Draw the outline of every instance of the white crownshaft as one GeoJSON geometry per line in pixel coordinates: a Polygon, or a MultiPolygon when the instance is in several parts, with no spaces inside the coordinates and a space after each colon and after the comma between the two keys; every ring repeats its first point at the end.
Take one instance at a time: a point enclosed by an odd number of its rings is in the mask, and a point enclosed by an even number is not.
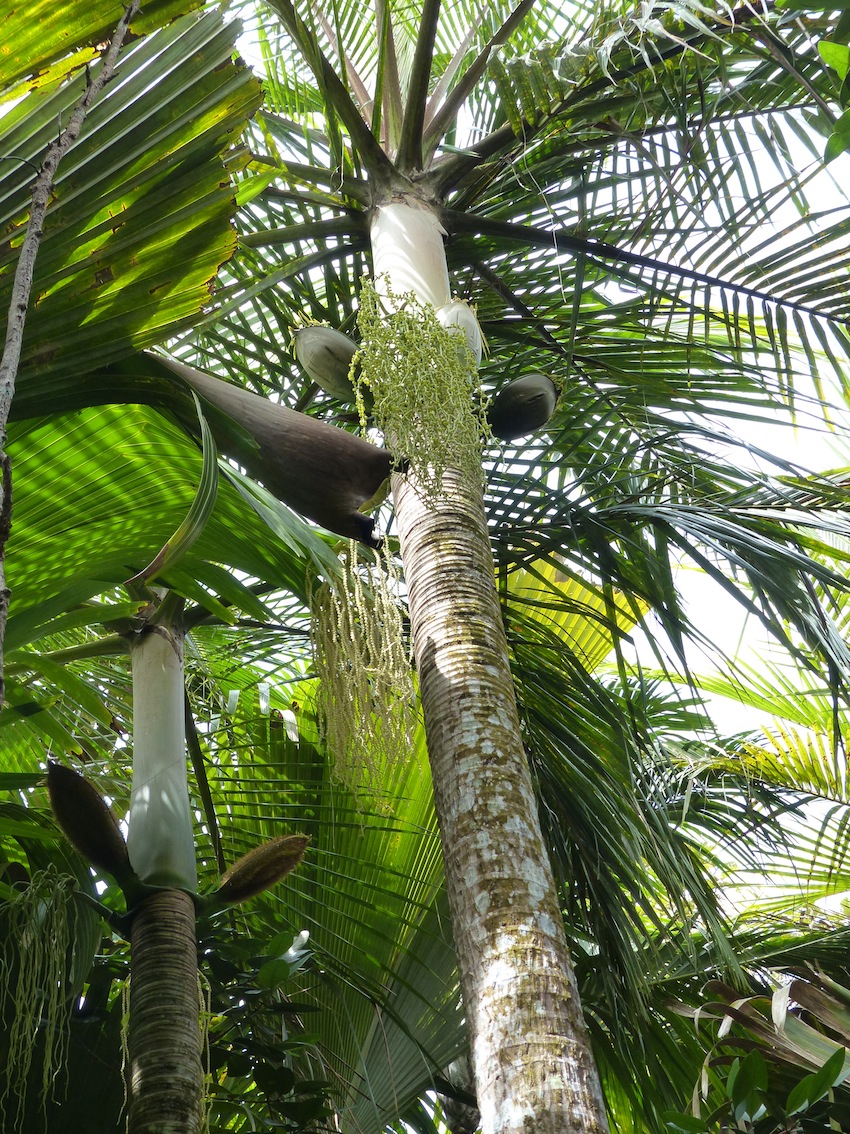
{"type": "Polygon", "coordinates": [[[443,239],[445,232],[436,214],[426,207],[411,200],[399,199],[380,206],[374,212],[371,223],[371,240],[375,288],[386,302],[388,280],[396,299],[412,292],[420,302],[429,303],[436,309],[449,303],[451,296],[443,239]]]}
{"type": "Polygon", "coordinates": [[[133,771],[128,840],[129,858],[134,869],[144,883],[196,891],[197,871],[188,790],[185,742],[184,690],[181,636],[156,627],[142,636],[132,649],[134,718],[133,741],[133,771]]]}

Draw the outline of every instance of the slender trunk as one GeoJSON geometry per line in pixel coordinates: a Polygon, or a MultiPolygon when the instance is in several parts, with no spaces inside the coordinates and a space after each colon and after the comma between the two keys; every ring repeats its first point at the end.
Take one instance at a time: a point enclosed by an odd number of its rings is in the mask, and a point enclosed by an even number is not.
{"type": "Polygon", "coordinates": [[[164,890],[145,899],[134,914],[131,932],[132,971],[130,993],[129,1067],[127,1076],[129,1101],[128,1134],[196,1134],[200,1130],[203,1082],[201,1047],[195,913],[192,897],[179,890],[164,890]]]}
{"type": "MultiPolygon", "coordinates": [[[[464,1004],[471,1035],[473,1066],[483,1134],[599,1134],[607,1129],[603,1100],[578,997],[551,868],[542,837],[530,774],[522,744],[507,645],[494,583],[494,569],[480,486],[451,471],[444,479],[442,499],[437,507],[425,505],[408,478],[395,476],[393,487],[426,729],[464,1004]]],[[[416,239],[396,241],[391,233],[404,232],[411,209],[406,202],[393,202],[378,210],[373,225],[373,257],[377,287],[385,275],[396,297],[415,286],[418,297],[431,303],[448,300],[444,253],[437,220],[423,221],[422,208],[415,208],[416,239]],[[428,278],[417,282],[423,264],[428,278]]]]}
{"type": "Polygon", "coordinates": [[[134,717],[133,777],[128,844],[130,862],[144,884],[165,888],[145,898],[133,914],[131,933],[131,979],[129,1037],[129,1134],[196,1134],[200,1130],[203,1092],[195,915],[192,893],[197,889],[196,866],[188,791],[185,740],[182,632],[173,625],[149,626],[132,645],[134,717]]]}

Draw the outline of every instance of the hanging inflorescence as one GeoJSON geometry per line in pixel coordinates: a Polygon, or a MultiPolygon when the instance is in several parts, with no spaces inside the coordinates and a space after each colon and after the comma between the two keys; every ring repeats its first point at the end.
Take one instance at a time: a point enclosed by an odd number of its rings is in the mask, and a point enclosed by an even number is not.
{"type": "Polygon", "coordinates": [[[198,1134],[209,1134],[212,1109],[212,1091],[214,1082],[211,1061],[210,1030],[214,1015],[212,1007],[212,989],[209,981],[199,970],[198,977],[199,1018],[203,1072],[203,1090],[201,1104],[201,1117],[198,1134]]]}
{"type": "Polygon", "coordinates": [[[26,1095],[34,1060],[40,1062],[40,1103],[45,1122],[47,1102],[53,1095],[56,1078],[65,1061],[71,1005],[70,975],[73,956],[73,913],[71,909],[73,880],[49,867],[34,874],[29,884],[3,906],[0,922],[0,1016],[8,1025],[6,1066],[0,1074],[0,1127],[5,1131],[22,1131],[27,1109],[26,1095]]]}
{"type": "Polygon", "coordinates": [[[400,576],[390,550],[375,553],[364,550],[352,541],[341,559],[341,574],[334,582],[325,582],[311,593],[313,658],[318,678],[317,711],[321,736],[332,755],[336,775],[354,790],[375,788],[387,768],[408,760],[412,750],[416,713],[409,655],[404,636],[403,613],[399,602],[400,576]]]}
{"type": "Polygon", "coordinates": [[[372,404],[372,416],[393,449],[407,460],[416,488],[426,502],[435,502],[442,494],[444,470],[453,467],[477,482],[482,481],[482,437],[487,435],[486,404],[478,382],[476,360],[461,328],[442,326],[434,310],[411,297],[391,297],[394,310],[386,313],[373,284],[366,278],[360,294],[359,325],[362,340],[357,357],[361,367],[357,383],[358,405],[363,422],[366,417],[366,391],[372,404]]]}
{"type": "Polygon", "coordinates": [[[121,988],[121,1012],[120,1035],[121,1069],[121,1078],[123,1089],[122,1114],[128,1116],[130,1096],[130,1058],[129,1045],[130,1023],[130,997],[132,976],[129,972],[121,988]]]}

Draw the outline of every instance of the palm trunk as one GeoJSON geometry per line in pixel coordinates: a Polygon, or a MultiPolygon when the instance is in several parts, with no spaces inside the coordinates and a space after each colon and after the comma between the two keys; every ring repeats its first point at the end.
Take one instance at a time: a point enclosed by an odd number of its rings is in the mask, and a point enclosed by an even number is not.
{"type": "Polygon", "coordinates": [[[129,1098],[128,1134],[196,1134],[200,1130],[203,1090],[195,912],[192,898],[180,890],[165,890],[146,898],[134,914],[131,932],[131,965],[128,1092],[129,1098]]]}
{"type": "Polygon", "coordinates": [[[128,845],[131,864],[144,883],[164,889],[145,898],[134,912],[131,931],[131,980],[129,1036],[129,1134],[196,1134],[200,1130],[203,1094],[195,912],[192,896],[197,886],[185,747],[182,631],[171,626],[151,626],[132,645],[134,716],[133,778],[128,845]]]}
{"type": "MultiPolygon", "coordinates": [[[[439,507],[426,507],[408,479],[396,475],[393,487],[421,693],[465,1011],[470,1028],[473,1066],[483,1134],[597,1134],[608,1129],[601,1090],[589,1045],[521,737],[508,652],[494,580],[494,569],[480,486],[450,472],[439,507]]],[[[411,205],[395,202],[378,209],[373,224],[373,259],[377,285],[383,274],[398,297],[414,285],[418,298],[433,303],[448,301],[448,279],[439,227],[433,217],[415,207],[416,237],[406,242],[391,235],[404,232],[411,205]]]]}

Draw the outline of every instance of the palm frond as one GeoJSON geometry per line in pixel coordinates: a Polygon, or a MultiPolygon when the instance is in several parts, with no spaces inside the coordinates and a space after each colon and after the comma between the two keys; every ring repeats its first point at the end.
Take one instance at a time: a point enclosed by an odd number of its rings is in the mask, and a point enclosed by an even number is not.
{"type": "MultiPolygon", "coordinates": [[[[28,320],[19,379],[23,389],[44,374],[72,373],[98,359],[103,364],[193,322],[208,301],[211,278],[233,251],[232,204],[221,154],[230,148],[259,99],[259,86],[248,70],[230,62],[238,25],[227,25],[213,12],[200,20],[191,16],[137,42],[120,61],[115,79],[89,114],[83,136],[59,169],[55,202],[49,211],[33,284],[34,305],[28,320]]],[[[55,133],[55,125],[79,99],[86,81],[81,73],[66,83],[39,85],[0,119],[4,150],[17,156],[0,169],[0,209],[9,237],[0,256],[0,302],[8,303],[11,274],[25,222],[31,173],[55,133]]],[[[231,171],[244,165],[244,155],[235,149],[225,160],[231,171]]]]}

